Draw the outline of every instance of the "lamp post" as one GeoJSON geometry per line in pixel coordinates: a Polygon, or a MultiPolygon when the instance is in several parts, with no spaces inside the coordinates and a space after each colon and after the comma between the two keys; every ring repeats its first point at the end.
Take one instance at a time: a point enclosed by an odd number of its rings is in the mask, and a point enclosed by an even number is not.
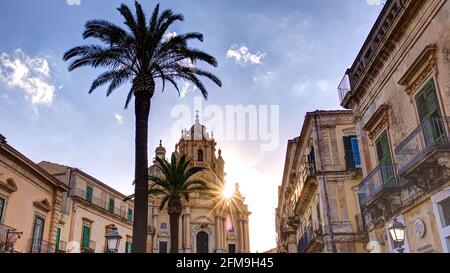
{"type": "Polygon", "coordinates": [[[117,253],[119,247],[120,241],[122,238],[123,237],[119,235],[118,230],[115,226],[112,226],[111,229],[105,236],[107,243],[107,253],[117,253]]]}
{"type": "Polygon", "coordinates": [[[387,229],[389,233],[395,248],[396,248],[399,253],[404,253],[405,248],[404,250],[403,246],[405,241],[405,234],[406,226],[400,222],[395,218],[394,220],[387,229]]]}

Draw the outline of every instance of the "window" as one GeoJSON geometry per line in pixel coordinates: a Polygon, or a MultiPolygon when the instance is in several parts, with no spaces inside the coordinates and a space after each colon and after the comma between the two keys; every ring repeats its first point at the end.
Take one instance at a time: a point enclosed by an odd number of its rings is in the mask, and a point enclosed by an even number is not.
{"type": "Polygon", "coordinates": [[[204,160],[203,157],[203,151],[202,150],[198,150],[197,155],[198,160],[196,161],[203,161],[204,160]]]}
{"type": "Polygon", "coordinates": [[[90,226],[84,225],[83,224],[82,243],[81,247],[87,249],[89,249],[90,245],[90,236],[91,230],[90,226]]]}
{"type": "Polygon", "coordinates": [[[396,183],[393,165],[392,160],[388,138],[387,132],[385,130],[381,135],[376,141],[377,158],[378,158],[383,185],[389,187],[394,187],[396,183]]]}
{"type": "Polygon", "coordinates": [[[450,197],[441,202],[439,204],[441,210],[442,220],[443,227],[447,227],[450,226],[450,197]]]}
{"type": "Polygon", "coordinates": [[[164,230],[167,229],[167,223],[161,223],[160,225],[160,229],[164,230]]]}
{"type": "Polygon", "coordinates": [[[127,217],[128,221],[130,221],[131,223],[133,216],[133,211],[130,207],[128,210],[128,214],[127,217]]]}
{"type": "Polygon", "coordinates": [[[236,245],[234,244],[229,244],[228,247],[228,253],[236,253],[236,245]]]}
{"type": "Polygon", "coordinates": [[[132,242],[130,241],[126,241],[125,246],[125,253],[131,253],[132,242]]]}
{"type": "Polygon", "coordinates": [[[436,92],[435,85],[432,79],[416,96],[416,101],[419,118],[421,123],[426,146],[433,145],[436,141],[442,140],[440,139],[445,136],[445,131],[444,126],[439,118],[441,115],[438,98],[436,92]]]}
{"type": "Polygon", "coordinates": [[[159,253],[165,253],[169,252],[167,250],[167,242],[159,242],[159,253]]]}
{"type": "Polygon", "coordinates": [[[108,208],[109,212],[114,213],[115,203],[114,199],[112,198],[109,199],[109,204],[108,208]]]}
{"type": "Polygon", "coordinates": [[[0,199],[0,224],[2,221],[3,217],[3,213],[5,205],[5,199],[1,198],[0,199]]]}
{"type": "Polygon", "coordinates": [[[345,157],[347,169],[354,169],[361,168],[361,157],[360,157],[358,141],[356,136],[347,136],[343,138],[344,144],[345,153],[345,157]]]}
{"type": "Polygon", "coordinates": [[[86,189],[86,200],[87,202],[92,203],[93,191],[93,187],[88,185],[86,189]]]}
{"type": "Polygon", "coordinates": [[[61,233],[61,228],[57,228],[56,233],[56,238],[55,247],[57,253],[60,249],[60,245],[61,233]]]}
{"type": "Polygon", "coordinates": [[[39,253],[41,250],[42,241],[45,222],[45,220],[44,219],[38,216],[36,216],[34,223],[33,232],[31,251],[33,253],[39,253]]]}

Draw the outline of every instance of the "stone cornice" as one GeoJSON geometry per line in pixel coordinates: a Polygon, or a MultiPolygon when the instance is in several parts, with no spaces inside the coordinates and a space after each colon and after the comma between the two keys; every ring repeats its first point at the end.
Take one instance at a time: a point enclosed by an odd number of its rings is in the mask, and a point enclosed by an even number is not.
{"type": "Polygon", "coordinates": [[[404,32],[407,26],[414,17],[415,13],[425,2],[424,0],[416,0],[412,1],[406,0],[389,0],[385,5],[381,13],[366,40],[351,68],[347,71],[350,77],[351,88],[352,90],[350,95],[346,97],[342,103],[344,107],[350,107],[350,101],[357,97],[366,90],[375,79],[386,61],[395,47],[397,46],[397,42],[404,32]]]}
{"type": "Polygon", "coordinates": [[[386,126],[389,126],[389,106],[386,104],[382,104],[376,111],[364,126],[363,129],[364,131],[368,132],[368,134],[369,138],[373,139],[373,137],[380,133],[382,129],[386,126]]]}
{"type": "Polygon", "coordinates": [[[399,81],[398,84],[402,85],[406,87],[405,91],[410,95],[419,88],[433,73],[436,77],[439,73],[437,66],[436,55],[436,45],[432,44],[425,47],[416,59],[404,74],[399,81]]]}

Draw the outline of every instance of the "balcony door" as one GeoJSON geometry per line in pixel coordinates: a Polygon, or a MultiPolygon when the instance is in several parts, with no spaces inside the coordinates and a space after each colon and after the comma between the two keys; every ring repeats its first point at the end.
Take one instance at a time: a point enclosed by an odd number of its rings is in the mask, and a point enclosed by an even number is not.
{"type": "Polygon", "coordinates": [[[44,227],[45,222],[43,218],[36,216],[33,229],[33,235],[31,245],[31,252],[34,253],[40,253],[41,251],[42,242],[44,227]]]}
{"type": "Polygon", "coordinates": [[[419,117],[422,129],[424,143],[427,148],[431,147],[440,142],[444,140],[445,136],[445,130],[444,125],[441,119],[441,113],[439,105],[439,101],[436,93],[435,84],[432,79],[416,96],[416,103],[419,117]]]}
{"type": "Polygon", "coordinates": [[[387,132],[385,130],[381,135],[376,142],[376,147],[378,160],[379,164],[382,183],[385,187],[390,188],[395,187],[395,176],[390,148],[387,132]]]}

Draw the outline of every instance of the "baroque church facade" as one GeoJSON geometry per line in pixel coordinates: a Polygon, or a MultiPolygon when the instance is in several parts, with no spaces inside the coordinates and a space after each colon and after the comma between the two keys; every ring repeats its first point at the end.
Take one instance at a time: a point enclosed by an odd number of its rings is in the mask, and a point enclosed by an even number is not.
{"type": "MultiPolygon", "coordinates": [[[[224,160],[220,149],[216,152],[216,144],[213,133],[208,133],[205,126],[200,124],[199,116],[197,112],[195,123],[190,130],[183,130],[180,140],[176,145],[174,152],[177,158],[186,155],[192,166],[202,167],[206,169],[191,179],[200,179],[208,184],[210,188],[217,190],[217,197],[204,196],[200,193],[191,193],[189,203],[183,200],[183,210],[179,220],[179,253],[246,253],[250,252],[249,239],[249,215],[248,206],[244,203],[245,199],[239,191],[239,184],[235,184],[234,194],[228,198],[222,195],[226,183],[225,179],[224,160]]],[[[167,209],[159,210],[160,196],[149,196],[149,230],[147,248],[147,252],[160,253],[170,252],[170,225],[167,209]]],[[[160,144],[155,151],[155,157],[166,158],[166,149],[160,144]]],[[[161,172],[155,163],[149,167],[149,174],[159,176],[161,172]]]]}

